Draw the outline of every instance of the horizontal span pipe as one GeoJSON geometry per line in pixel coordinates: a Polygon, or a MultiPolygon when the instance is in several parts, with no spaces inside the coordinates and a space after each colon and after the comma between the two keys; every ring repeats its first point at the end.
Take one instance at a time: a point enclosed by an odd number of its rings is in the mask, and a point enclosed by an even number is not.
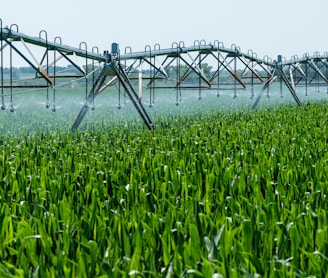
{"type": "Polygon", "coordinates": [[[43,47],[47,48],[51,50],[57,50],[66,53],[74,52],[77,56],[84,57],[88,57],[88,58],[102,62],[107,62],[108,58],[104,56],[97,53],[89,52],[86,51],[81,49],[72,47],[58,43],[54,42],[51,42],[41,38],[36,37],[32,37],[19,32],[14,31],[7,28],[2,28],[1,31],[2,37],[0,38],[1,40],[5,39],[9,39],[9,38],[15,41],[19,41],[23,38],[24,42],[43,47]]]}
{"type": "MultiPolygon", "coordinates": [[[[168,55],[177,55],[189,52],[203,51],[204,52],[218,51],[229,54],[232,56],[240,56],[250,60],[252,60],[265,65],[274,67],[276,62],[268,59],[260,59],[251,55],[251,53],[244,53],[237,49],[226,48],[220,45],[196,45],[189,47],[179,46],[166,49],[157,49],[138,52],[134,52],[122,54],[118,57],[122,60],[126,60],[168,55]]],[[[32,44],[47,48],[51,50],[57,50],[66,53],[74,52],[77,56],[84,57],[102,62],[110,62],[110,55],[102,55],[98,53],[91,52],[54,42],[51,42],[41,38],[29,36],[19,32],[17,32],[7,28],[1,28],[2,34],[1,40],[10,38],[17,41],[22,39],[26,42],[32,44]]],[[[290,65],[296,63],[306,62],[309,60],[316,60],[324,59],[328,60],[328,55],[319,55],[318,54],[311,56],[304,56],[304,57],[281,62],[282,65],[290,65]]]]}

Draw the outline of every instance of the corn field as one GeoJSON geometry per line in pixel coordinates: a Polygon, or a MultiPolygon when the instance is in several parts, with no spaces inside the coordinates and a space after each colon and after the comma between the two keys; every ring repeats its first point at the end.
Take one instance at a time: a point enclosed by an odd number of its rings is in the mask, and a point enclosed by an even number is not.
{"type": "Polygon", "coordinates": [[[99,125],[73,133],[63,130],[24,131],[13,133],[4,131],[7,123],[1,121],[0,150],[0,277],[270,277],[325,277],[328,267],[328,170],[328,102],[319,102],[300,107],[290,106],[254,111],[243,110],[228,112],[205,111],[185,116],[162,116],[154,131],[150,132],[132,121],[126,125],[103,121],[99,125]]]}

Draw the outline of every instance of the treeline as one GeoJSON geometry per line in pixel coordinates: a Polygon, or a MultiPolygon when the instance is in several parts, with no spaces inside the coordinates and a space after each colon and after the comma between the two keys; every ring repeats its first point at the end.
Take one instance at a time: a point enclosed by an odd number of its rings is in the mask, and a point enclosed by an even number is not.
{"type": "MultiPolygon", "coordinates": [[[[27,75],[25,74],[31,75],[36,73],[36,70],[32,67],[14,67],[10,68],[6,67],[2,68],[0,66],[0,74],[1,72],[5,75],[10,75],[10,73],[18,75],[27,75]]],[[[77,70],[73,65],[69,65],[67,66],[56,66],[56,72],[60,72],[63,71],[72,73],[77,71],[77,70]]],[[[53,73],[54,71],[54,67],[50,67],[48,70],[49,73],[53,73]]]]}

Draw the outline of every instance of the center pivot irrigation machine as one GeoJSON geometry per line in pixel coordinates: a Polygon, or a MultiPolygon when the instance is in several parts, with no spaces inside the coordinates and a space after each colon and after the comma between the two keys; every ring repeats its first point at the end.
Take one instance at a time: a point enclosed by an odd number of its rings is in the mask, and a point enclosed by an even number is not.
{"type": "Polygon", "coordinates": [[[306,94],[309,86],[324,86],[328,88],[328,53],[321,54],[317,52],[312,55],[306,54],[301,57],[293,56],[289,61],[279,55],[277,59],[273,60],[266,56],[262,60],[251,50],[244,54],[234,43],[229,49],[217,40],[212,43],[207,43],[203,40],[196,40],[192,46],[186,47],[184,42],[173,43],[171,48],[163,49],[157,44],[152,48],[148,44],[142,52],[133,52],[128,46],[122,54],[117,43],[113,43],[110,51],[105,51],[100,55],[98,48],[94,47],[89,51],[86,42],[81,42],[78,49],[62,44],[62,37],[55,37],[54,41],[49,41],[47,31],[41,30],[38,37],[32,37],[19,32],[17,24],[4,27],[0,18],[0,66],[1,110],[6,109],[5,99],[10,98],[10,110],[14,112],[13,95],[19,93],[21,89],[36,90],[45,90],[47,98],[46,107],[56,111],[55,96],[58,88],[64,80],[85,80],[86,100],[72,126],[72,130],[76,130],[89,109],[93,107],[94,99],[108,87],[114,84],[119,84],[133,104],[148,128],[153,129],[154,125],[142,102],[142,96],[143,84],[149,91],[149,106],[153,105],[155,97],[155,89],[171,89],[176,90],[176,105],[181,99],[181,90],[198,90],[200,99],[204,90],[216,90],[218,97],[221,90],[233,90],[235,97],[237,90],[250,88],[252,98],[256,96],[252,108],[256,107],[264,93],[274,81],[280,82],[280,91],[285,84],[298,106],[302,104],[296,93],[296,87],[301,86],[305,87],[306,94]],[[16,56],[34,71],[34,78],[27,83],[15,76],[15,68],[16,56]],[[59,70],[59,63],[62,59],[74,69],[74,74],[62,74],[59,70]],[[262,85],[257,95],[254,91],[254,85],[262,85]],[[53,104],[49,98],[49,94],[53,94],[53,104]],[[211,64],[211,70],[207,69],[211,64]]]}

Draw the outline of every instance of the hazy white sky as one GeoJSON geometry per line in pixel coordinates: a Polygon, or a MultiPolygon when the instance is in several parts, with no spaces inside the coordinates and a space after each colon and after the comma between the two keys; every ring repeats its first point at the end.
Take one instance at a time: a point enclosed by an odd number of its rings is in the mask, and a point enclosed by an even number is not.
{"type": "Polygon", "coordinates": [[[315,51],[323,52],[328,51],[327,21],[328,1],[324,0],[220,0],[167,0],[163,1],[149,0],[95,0],[91,1],[79,0],[57,0],[53,1],[35,0],[6,0],[1,3],[0,17],[5,25],[17,24],[20,32],[33,36],[38,36],[40,30],[45,29],[48,33],[48,39],[52,41],[55,36],[61,36],[63,44],[78,47],[81,41],[85,41],[90,49],[94,46],[98,46],[101,52],[106,49],[110,50],[112,42],[118,42],[123,53],[126,46],[131,46],[134,51],[142,51],[146,45],[160,44],[162,49],[171,47],[173,42],[184,41],[186,46],[193,45],[195,40],[204,40],[209,43],[217,40],[222,41],[226,47],[230,47],[233,42],[245,52],[250,48],[261,57],[267,55],[275,59],[279,53],[288,59],[295,54],[302,56],[306,51],[311,54],[315,51]]]}

